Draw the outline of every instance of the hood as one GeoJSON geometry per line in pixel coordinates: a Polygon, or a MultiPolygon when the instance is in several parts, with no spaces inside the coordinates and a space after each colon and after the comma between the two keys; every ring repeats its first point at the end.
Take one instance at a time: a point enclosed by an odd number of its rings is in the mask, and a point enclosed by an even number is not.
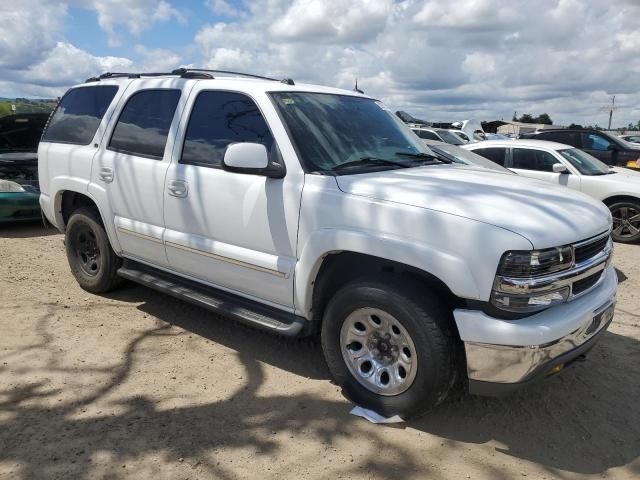
{"type": "Polygon", "coordinates": [[[621,167],[611,167],[610,169],[617,173],[608,178],[631,182],[635,184],[640,182],[640,170],[635,170],[627,168],[621,167]]]}
{"type": "Polygon", "coordinates": [[[497,173],[489,170],[462,166],[438,165],[352,175],[336,176],[338,187],[346,193],[438,211],[497,226],[524,236],[537,248],[544,248],[571,243],[591,237],[610,228],[610,214],[604,204],[585,195],[567,188],[507,173],[497,173]]]}
{"type": "Polygon", "coordinates": [[[0,117],[0,153],[13,152],[36,152],[38,144],[49,115],[48,113],[26,113],[24,114],[16,114],[0,117]]]}

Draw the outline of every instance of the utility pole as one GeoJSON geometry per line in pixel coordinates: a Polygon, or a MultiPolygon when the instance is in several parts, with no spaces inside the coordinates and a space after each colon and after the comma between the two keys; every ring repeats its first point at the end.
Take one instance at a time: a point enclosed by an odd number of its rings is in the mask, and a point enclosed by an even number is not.
{"type": "Polygon", "coordinates": [[[608,130],[611,130],[612,115],[614,110],[615,110],[615,96],[616,95],[612,96],[612,103],[611,107],[609,111],[609,115],[608,130]]]}

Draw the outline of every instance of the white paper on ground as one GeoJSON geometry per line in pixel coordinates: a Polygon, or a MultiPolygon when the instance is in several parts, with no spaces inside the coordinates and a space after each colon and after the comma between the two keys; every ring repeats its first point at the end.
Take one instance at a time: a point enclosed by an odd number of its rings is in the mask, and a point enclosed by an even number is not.
{"type": "Polygon", "coordinates": [[[389,418],[384,417],[377,413],[359,406],[355,406],[350,412],[352,415],[359,416],[366,419],[375,424],[400,423],[404,421],[402,418],[397,415],[389,418]]]}

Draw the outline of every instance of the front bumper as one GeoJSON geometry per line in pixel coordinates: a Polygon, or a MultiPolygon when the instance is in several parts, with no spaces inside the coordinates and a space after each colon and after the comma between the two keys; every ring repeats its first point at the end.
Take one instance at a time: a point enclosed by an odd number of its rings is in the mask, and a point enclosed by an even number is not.
{"type": "Polygon", "coordinates": [[[493,318],[480,311],[462,309],[454,311],[454,317],[465,348],[470,393],[485,395],[499,395],[513,391],[556,372],[565,365],[582,356],[594,345],[611,322],[616,299],[617,277],[614,267],[608,266],[599,285],[588,294],[524,319],[516,320],[504,320],[493,318]]]}

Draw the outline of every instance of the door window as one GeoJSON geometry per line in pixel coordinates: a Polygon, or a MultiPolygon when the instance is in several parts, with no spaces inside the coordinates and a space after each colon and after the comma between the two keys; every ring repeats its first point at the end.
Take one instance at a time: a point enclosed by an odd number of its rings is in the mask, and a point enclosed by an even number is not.
{"type": "Polygon", "coordinates": [[[482,156],[498,164],[498,165],[505,166],[506,148],[481,148],[477,149],[474,149],[473,152],[482,156]]]}
{"type": "Polygon", "coordinates": [[[589,150],[607,151],[611,142],[603,136],[596,134],[591,134],[583,133],[583,148],[589,150]]]}
{"type": "Polygon", "coordinates": [[[434,133],[430,131],[422,130],[414,130],[414,131],[419,138],[432,140],[441,141],[441,139],[434,133]]]}
{"type": "Polygon", "coordinates": [[[520,148],[514,148],[513,153],[513,168],[545,172],[553,172],[553,165],[561,162],[548,152],[539,150],[520,148]]]}
{"type": "Polygon", "coordinates": [[[227,146],[232,143],[247,142],[263,144],[271,154],[274,143],[273,137],[260,111],[252,99],[243,94],[231,92],[213,91],[203,91],[196,98],[187,129],[180,163],[190,164],[217,168],[221,168],[223,159],[227,146]]]}
{"type": "Polygon", "coordinates": [[[163,90],[142,90],[135,93],[130,97],[123,109],[109,144],[109,149],[134,155],[158,159],[162,159],[170,126],[182,91],[174,89],[165,89],[163,90]]]}
{"type": "Polygon", "coordinates": [[[65,143],[81,145],[86,145],[90,144],[104,115],[119,88],[114,85],[104,85],[102,86],[80,87],[69,90],[60,101],[54,113],[51,117],[42,138],[43,141],[59,143],[65,143]]]}

